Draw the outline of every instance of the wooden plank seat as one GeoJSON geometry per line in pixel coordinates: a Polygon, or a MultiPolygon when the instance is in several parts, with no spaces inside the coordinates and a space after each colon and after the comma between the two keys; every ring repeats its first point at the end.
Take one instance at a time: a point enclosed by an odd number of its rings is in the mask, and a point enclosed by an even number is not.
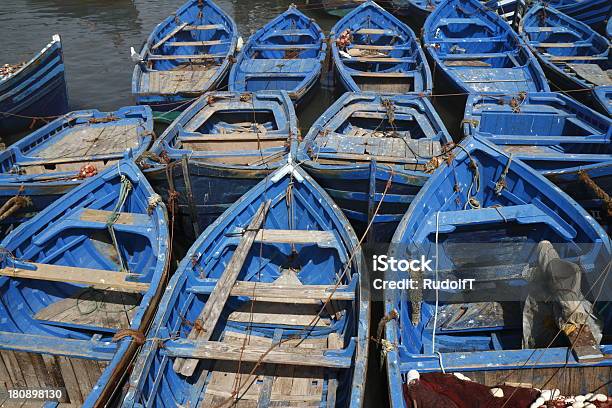
{"type": "Polygon", "coordinates": [[[185,46],[203,46],[224,45],[229,44],[229,41],[221,40],[211,40],[209,41],[178,41],[168,42],[167,41],[166,46],[172,46],[176,47],[185,46]]]}
{"type": "Polygon", "coordinates": [[[180,136],[179,140],[184,143],[203,143],[208,142],[231,141],[246,141],[269,140],[287,140],[287,135],[279,134],[260,133],[250,132],[232,132],[234,133],[216,134],[206,134],[198,135],[180,136]]]}
{"type": "Polygon", "coordinates": [[[349,46],[349,49],[361,49],[366,50],[387,51],[400,50],[411,49],[411,46],[407,44],[405,45],[399,45],[391,46],[381,45],[359,44],[351,44],[351,46],[349,46]]]}
{"type": "Polygon", "coordinates": [[[307,36],[314,37],[317,35],[310,30],[304,29],[289,29],[285,30],[276,30],[264,35],[262,39],[266,39],[274,37],[285,36],[307,36]]]}
{"type": "Polygon", "coordinates": [[[396,37],[400,37],[396,31],[387,29],[366,28],[362,28],[355,31],[354,34],[363,35],[384,35],[396,37]]]}
{"type": "Polygon", "coordinates": [[[227,31],[227,28],[222,24],[209,24],[207,25],[187,25],[181,30],[188,31],[201,31],[220,30],[227,31]]]}
{"type": "Polygon", "coordinates": [[[282,77],[293,78],[297,77],[298,78],[303,77],[309,73],[307,72],[293,72],[271,71],[266,72],[249,72],[245,74],[245,78],[272,77],[282,77]]]}
{"type": "Polygon", "coordinates": [[[336,244],[336,236],[330,231],[298,230],[285,230],[263,229],[258,231],[257,235],[255,238],[256,242],[273,243],[302,244],[320,244],[323,246],[328,246],[336,244]]]}
{"type": "Polygon", "coordinates": [[[24,262],[22,267],[13,267],[11,266],[0,269],[0,275],[6,276],[14,278],[40,280],[85,285],[93,288],[111,291],[119,291],[126,292],[143,293],[147,291],[149,287],[148,283],[137,282],[127,280],[130,274],[123,272],[86,268],[57,265],[24,262]]]}
{"type": "Polygon", "coordinates": [[[574,30],[571,29],[566,27],[558,26],[554,26],[556,27],[524,27],[524,31],[528,33],[546,32],[561,33],[567,33],[574,34],[574,30]]]}
{"type": "Polygon", "coordinates": [[[341,61],[347,62],[376,63],[413,63],[417,60],[413,57],[400,58],[388,57],[369,57],[352,57],[351,58],[343,57],[341,61]]]}
{"type": "MultiPolygon", "coordinates": [[[[78,219],[81,221],[96,223],[102,223],[106,224],[113,213],[112,211],[84,208],[78,213],[79,215],[78,219]]],[[[149,216],[145,214],[120,212],[115,221],[114,219],[113,225],[140,225],[147,224],[151,220],[149,216]]]]}
{"type": "Polygon", "coordinates": [[[162,60],[177,60],[184,59],[191,60],[206,59],[225,58],[226,54],[200,54],[198,55],[150,55],[146,58],[153,61],[162,60]]]}
{"type": "Polygon", "coordinates": [[[609,56],[546,56],[550,59],[549,60],[554,62],[557,61],[585,61],[608,60],[609,56]]]}
{"type": "Polygon", "coordinates": [[[0,349],[9,350],[17,352],[28,352],[80,358],[84,358],[108,361],[112,359],[117,348],[117,344],[109,341],[101,341],[94,339],[80,340],[60,337],[0,331],[0,349]]]}
{"type": "Polygon", "coordinates": [[[507,53],[473,53],[467,54],[447,54],[440,57],[444,60],[473,60],[480,59],[501,58],[506,58],[510,55],[507,53]]]}
{"type": "Polygon", "coordinates": [[[593,45],[590,43],[557,43],[541,42],[533,41],[535,42],[530,42],[530,45],[534,47],[553,48],[567,48],[586,47],[590,47],[593,45]]]}
{"type": "Polygon", "coordinates": [[[369,77],[376,77],[385,78],[383,77],[392,78],[406,78],[413,77],[415,73],[399,72],[376,72],[354,71],[350,71],[350,75],[354,76],[369,77]]]}
{"type": "MultiPolygon", "coordinates": [[[[347,285],[312,285],[252,282],[239,281],[235,283],[234,287],[231,289],[230,296],[242,296],[263,299],[267,302],[292,303],[304,303],[309,304],[324,301],[331,297],[331,300],[338,301],[350,301],[355,299],[355,293],[349,289],[347,285]]],[[[210,284],[191,287],[188,292],[199,294],[211,294],[215,287],[211,282],[210,284]]]]}
{"type": "Polygon", "coordinates": [[[35,160],[23,160],[19,162],[19,167],[54,165],[68,163],[72,163],[89,162],[95,160],[105,161],[122,158],[124,153],[123,152],[115,154],[107,154],[90,156],[68,157],[63,157],[55,159],[35,160]]]}
{"type": "Polygon", "coordinates": [[[150,48],[154,50],[158,48],[175,35],[182,30],[189,24],[185,22],[177,26],[169,33],[165,36],[159,41],[150,48]]]}
{"type": "MultiPolygon", "coordinates": [[[[296,348],[274,348],[251,345],[244,347],[223,342],[181,339],[165,342],[163,352],[170,357],[196,359],[242,361],[247,362],[256,362],[260,361],[270,364],[276,364],[344,369],[350,368],[352,363],[352,355],[348,355],[345,350],[327,349],[317,350],[296,348]]],[[[354,343],[348,350],[354,349],[354,343]]]]}
{"type": "Polygon", "coordinates": [[[271,50],[281,50],[281,51],[294,49],[299,50],[306,50],[313,49],[317,50],[322,46],[318,44],[259,44],[253,46],[252,49],[260,51],[271,50]]]}

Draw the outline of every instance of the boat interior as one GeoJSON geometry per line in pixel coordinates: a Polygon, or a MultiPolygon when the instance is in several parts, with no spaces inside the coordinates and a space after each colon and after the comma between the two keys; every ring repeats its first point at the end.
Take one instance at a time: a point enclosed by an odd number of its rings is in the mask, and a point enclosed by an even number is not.
{"type": "Polygon", "coordinates": [[[325,49],[324,37],[322,31],[315,22],[298,11],[294,8],[290,8],[287,12],[283,13],[254,34],[245,47],[244,56],[239,62],[237,69],[236,77],[233,82],[238,90],[255,91],[281,89],[290,92],[296,92],[318,78],[325,49]]]}
{"type": "Polygon", "coordinates": [[[203,101],[196,107],[191,108],[190,113],[182,122],[172,126],[162,137],[164,146],[170,158],[179,159],[187,154],[193,160],[252,167],[263,166],[276,166],[290,150],[292,141],[297,137],[297,130],[295,126],[295,119],[290,117],[286,104],[291,102],[280,97],[280,94],[270,96],[245,94],[245,98],[238,93],[228,97],[212,94],[210,103],[203,101]]]}
{"type": "MultiPolygon", "coordinates": [[[[525,285],[544,276],[538,270],[545,240],[561,260],[577,265],[581,273],[581,294],[592,302],[601,299],[595,304],[594,315],[609,303],[597,294],[604,288],[610,257],[609,238],[586,221],[577,223],[571,213],[577,210],[541,190],[537,181],[500,155],[475,149],[470,151],[469,159],[459,157],[452,168],[446,168],[428,202],[413,202],[413,213],[399,242],[412,242],[416,244],[394,244],[395,256],[410,259],[423,255],[428,259],[438,259],[437,269],[413,277],[419,279],[476,279],[474,288],[442,288],[439,292],[439,305],[436,312],[435,290],[423,290],[417,295],[396,291],[399,316],[400,355],[407,369],[416,359],[422,361],[421,369],[438,371],[441,359],[447,370],[460,371],[517,369],[529,369],[531,365],[547,367],[579,364],[583,362],[578,355],[577,361],[567,357],[572,334],[555,336],[549,344],[537,345],[551,348],[534,357],[531,349],[524,347],[524,301],[520,300],[525,291],[539,301],[547,297],[525,285]],[[433,342],[440,356],[432,355],[433,342]],[[457,180],[471,180],[457,185],[457,180]]],[[[603,354],[612,349],[612,320],[601,318],[603,354]]],[[[491,385],[495,385],[498,377],[492,372],[491,385]]],[[[594,350],[603,358],[597,346],[594,350]]]]}
{"type": "Polygon", "coordinates": [[[412,32],[402,23],[386,13],[380,10],[378,6],[371,5],[356,11],[354,16],[345,23],[336,26],[333,35],[336,40],[345,30],[349,29],[352,36],[350,43],[345,49],[341,49],[339,57],[347,72],[360,90],[365,92],[394,93],[419,92],[426,91],[429,85],[423,56],[412,32]]]}
{"type": "Polygon", "coordinates": [[[522,30],[526,35],[530,46],[538,51],[542,58],[554,65],[566,75],[573,78],[587,86],[599,86],[612,85],[612,66],[609,54],[610,42],[590,28],[579,23],[552,9],[540,6],[523,20],[522,30]]]}
{"type": "MultiPolygon", "coordinates": [[[[98,171],[122,159],[127,149],[131,149],[134,155],[138,155],[148,148],[152,140],[153,123],[144,107],[128,107],[112,113],[93,111],[74,112],[38,130],[0,153],[0,178],[19,176],[39,176],[36,180],[48,177],[56,178],[67,173],[71,174],[80,170],[84,164],[93,164],[98,171]]],[[[20,182],[25,177],[20,177],[20,182]]]]}
{"type": "Polygon", "coordinates": [[[436,12],[438,19],[434,21],[434,25],[428,28],[427,47],[435,54],[451,73],[464,83],[466,87],[476,92],[485,92],[496,91],[516,94],[520,91],[541,91],[545,84],[540,83],[537,72],[532,65],[532,57],[524,47],[517,45],[518,40],[510,27],[502,23],[496,14],[481,9],[477,2],[457,2],[452,3],[447,7],[436,12]]]}
{"type": "Polygon", "coordinates": [[[140,88],[138,93],[147,94],[165,94],[188,93],[198,90],[207,90],[209,81],[214,78],[220,66],[235,45],[235,33],[231,33],[231,26],[224,16],[210,6],[204,12],[196,6],[185,9],[176,16],[178,23],[172,17],[164,22],[164,28],[157,31],[155,37],[149,41],[147,52],[144,56],[146,68],[142,70],[139,80],[140,88]]]}
{"type": "Polygon", "coordinates": [[[66,393],[64,401],[80,406],[95,386],[99,377],[118,351],[126,346],[111,340],[126,330],[138,330],[151,297],[149,287],[157,285],[165,266],[164,255],[159,251],[165,238],[159,236],[163,223],[159,218],[162,213],[154,210],[151,217],[148,213],[148,192],[142,189],[134,172],[122,166],[123,182],[117,173],[106,173],[107,177],[94,185],[88,184],[89,191],[78,192],[54,207],[58,210],[44,214],[45,219],[26,225],[3,250],[0,266],[0,313],[4,318],[0,320],[0,375],[8,386],[62,387],[66,393]]]}
{"type": "Polygon", "coordinates": [[[346,236],[335,229],[337,221],[323,199],[302,180],[299,174],[270,179],[266,186],[246,196],[231,215],[226,214],[200,242],[190,261],[183,262],[172,282],[173,294],[161,307],[165,312],[157,330],[157,337],[167,339],[163,343],[153,342],[145,347],[143,361],[146,378],[138,380],[143,389],[136,390],[137,402],[148,404],[171,401],[189,406],[214,407],[225,405],[255,406],[313,407],[343,405],[346,401],[336,401],[337,396],[346,395],[352,377],[350,368],[355,359],[358,283],[357,266],[349,258],[346,236]]]}

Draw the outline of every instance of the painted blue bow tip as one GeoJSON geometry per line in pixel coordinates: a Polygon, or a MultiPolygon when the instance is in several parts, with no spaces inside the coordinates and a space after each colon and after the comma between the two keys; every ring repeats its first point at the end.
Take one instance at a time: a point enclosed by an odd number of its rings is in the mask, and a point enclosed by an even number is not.
{"type": "Polygon", "coordinates": [[[414,95],[389,95],[346,93],[335,102],[313,125],[298,149],[298,159],[306,170],[320,183],[341,208],[359,233],[363,233],[368,223],[373,219],[372,234],[380,242],[388,242],[399,221],[417,193],[429,177],[432,159],[442,154],[443,150],[452,140],[442,121],[427,98],[414,95]]]}
{"type": "Polygon", "coordinates": [[[42,124],[44,119],[61,115],[68,111],[68,95],[66,83],[61,38],[56,33],[50,43],[29,61],[18,65],[6,65],[0,68],[0,133],[5,135],[19,132],[33,126],[42,124]]]}
{"type": "Polygon", "coordinates": [[[299,11],[294,5],[269,22],[250,37],[237,59],[230,73],[228,82],[229,90],[237,92],[249,92],[275,90],[286,90],[296,105],[304,101],[310,91],[318,85],[327,46],[323,32],[316,22],[299,11]]]}
{"type": "Polygon", "coordinates": [[[368,1],[356,8],[335,24],[330,33],[331,47],[336,77],[344,90],[355,92],[373,92],[389,94],[422,93],[430,93],[433,85],[428,63],[413,31],[405,24],[374,2],[368,1]]]}
{"type": "Polygon", "coordinates": [[[21,370],[40,384],[52,384],[63,391],[61,402],[85,407],[104,406],[120,384],[152,320],[155,308],[162,294],[169,260],[169,233],[165,206],[132,160],[121,160],[82,184],[60,199],[49,205],[30,221],[20,225],[2,241],[0,255],[0,358],[15,362],[2,366],[10,378],[22,378],[21,370]]]}
{"type": "Polygon", "coordinates": [[[139,54],[132,50],[132,59],[136,62],[132,79],[132,91],[138,104],[150,105],[154,111],[184,110],[190,102],[205,92],[216,89],[227,77],[236,48],[239,36],[237,26],[233,19],[211,0],[189,0],[174,13],[159,24],[150,35],[139,54]]]}
{"type": "Polygon", "coordinates": [[[178,214],[184,232],[194,231],[194,238],[231,205],[267,175],[287,162],[287,155],[294,156],[297,148],[298,130],[297,119],[291,99],[285,91],[252,93],[224,92],[211,92],[202,96],[168,127],[151,148],[151,155],[143,161],[145,173],[156,189],[167,200],[173,191],[178,191],[178,214]]]}
{"type": "Polygon", "coordinates": [[[423,39],[426,50],[433,62],[436,72],[436,77],[448,84],[444,90],[453,93],[486,93],[506,95],[515,95],[521,92],[537,92],[550,90],[545,76],[537,60],[509,25],[496,13],[476,0],[447,0],[434,10],[427,19],[423,28],[423,39]]]}
{"type": "Polygon", "coordinates": [[[574,19],[551,7],[542,5],[537,5],[530,8],[521,21],[519,28],[522,37],[536,56],[556,89],[563,91],[568,91],[570,96],[607,114],[607,109],[602,109],[594,94],[596,87],[603,86],[612,86],[612,80],[607,73],[611,68],[609,52],[610,46],[609,40],[595,31],[589,26],[574,19]]]}
{"type": "Polygon", "coordinates": [[[15,226],[30,219],[40,211],[86,179],[100,172],[106,167],[114,165],[126,155],[134,159],[142,154],[149,148],[153,138],[153,121],[151,109],[146,106],[129,106],[110,113],[96,110],[75,111],[62,116],[28,135],[0,153],[0,226],[0,232],[6,232],[10,226],[15,226]]]}
{"type": "Polygon", "coordinates": [[[290,162],[273,173],[250,190],[204,231],[189,250],[167,287],[147,340],[134,365],[123,407],[163,407],[176,404],[183,406],[216,406],[238,394],[241,401],[264,407],[308,401],[308,405],[358,407],[363,405],[370,323],[368,285],[363,283],[364,261],[357,239],[347,220],[325,192],[305,171],[290,162]],[[239,383],[229,380],[229,376],[239,375],[242,379],[239,383]]]}
{"type": "Polygon", "coordinates": [[[416,290],[386,290],[385,315],[395,317],[386,323],[385,335],[392,349],[385,355],[391,407],[408,407],[413,405],[403,399],[408,371],[462,373],[473,380],[494,387],[508,381],[529,382],[528,387],[538,387],[548,381],[548,387],[561,389],[574,395],[583,394],[600,384],[599,379],[608,378],[612,347],[604,333],[608,333],[612,322],[608,297],[595,295],[610,288],[605,280],[612,250],[610,239],[601,227],[572,199],[527,165],[484,140],[467,137],[437,169],[413,201],[393,237],[388,255],[400,259],[413,259],[424,252],[428,258],[435,260],[430,271],[420,273],[408,272],[409,276],[420,281],[475,278],[474,289],[441,289],[437,292],[422,287],[416,290]],[[549,261],[572,265],[572,271],[581,271],[582,287],[580,294],[593,302],[591,312],[601,323],[600,342],[591,346],[567,348],[568,340],[562,331],[552,342],[543,345],[536,331],[545,329],[545,324],[527,314],[526,302],[548,292],[533,292],[531,284],[542,278],[542,264],[548,273],[555,273],[549,261]],[[559,368],[566,370],[566,375],[553,378],[550,373],[559,368]],[[592,372],[592,380],[573,382],[567,378],[585,377],[592,372]],[[518,296],[526,286],[529,292],[525,303],[518,296]]]}

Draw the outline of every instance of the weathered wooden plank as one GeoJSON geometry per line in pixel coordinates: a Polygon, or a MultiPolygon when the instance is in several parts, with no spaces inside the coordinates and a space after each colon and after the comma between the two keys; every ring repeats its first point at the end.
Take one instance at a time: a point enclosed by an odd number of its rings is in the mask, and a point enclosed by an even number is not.
{"type": "MultiPolygon", "coordinates": [[[[189,339],[209,340],[220,316],[222,311],[250,250],[255,239],[257,231],[263,224],[270,205],[270,200],[268,200],[259,207],[231,258],[222,276],[217,283],[215,289],[208,299],[198,319],[202,324],[202,330],[192,328],[188,336],[189,339]]],[[[196,368],[198,361],[193,359],[176,359],[173,366],[175,371],[180,373],[185,376],[191,376],[196,368]]]]}
{"type": "Polygon", "coordinates": [[[550,61],[565,61],[582,60],[586,61],[599,60],[606,60],[609,58],[606,56],[552,56],[548,57],[550,61]]]}
{"type": "Polygon", "coordinates": [[[218,40],[211,40],[209,41],[177,41],[169,42],[165,45],[169,46],[173,46],[177,47],[182,46],[208,46],[226,44],[227,42],[228,41],[218,40]]]}
{"type": "Polygon", "coordinates": [[[225,54],[200,54],[196,55],[149,55],[148,58],[150,60],[167,60],[186,59],[191,60],[204,59],[208,59],[221,58],[225,57],[225,54]]]}
{"type": "Polygon", "coordinates": [[[390,35],[395,35],[396,33],[390,30],[384,29],[363,28],[362,28],[355,31],[355,34],[370,35],[381,35],[385,34],[390,35]]]}
{"type": "Polygon", "coordinates": [[[113,291],[134,292],[138,293],[147,291],[150,285],[146,283],[126,281],[128,274],[123,272],[111,271],[95,269],[36,263],[27,263],[36,268],[35,270],[7,267],[0,270],[0,275],[16,278],[41,280],[45,281],[66,282],[87,285],[95,288],[113,291]]]}
{"type": "MultiPolygon", "coordinates": [[[[79,219],[83,221],[103,223],[107,223],[110,216],[114,213],[111,211],[101,210],[85,208],[81,212],[79,219]]],[[[125,213],[121,212],[123,213],[118,213],[118,217],[112,224],[125,225],[133,225],[137,224],[137,220],[143,221],[142,220],[143,217],[147,217],[143,214],[129,213],[125,213]]]]}
{"type": "Polygon", "coordinates": [[[255,239],[257,242],[272,243],[306,244],[324,243],[328,245],[336,241],[335,235],[330,231],[300,230],[285,230],[263,229],[257,232],[257,235],[255,239]]]}
{"type": "Polygon", "coordinates": [[[380,77],[397,78],[407,78],[413,76],[409,74],[401,72],[351,72],[352,77],[353,76],[370,77],[376,77],[376,78],[380,77]]]}
{"type": "Polygon", "coordinates": [[[296,304],[304,300],[314,300],[318,301],[325,300],[331,295],[332,300],[344,300],[349,301],[354,299],[355,293],[344,291],[347,287],[342,285],[338,287],[332,296],[333,285],[280,285],[272,283],[248,282],[237,282],[231,292],[231,296],[253,296],[256,298],[270,298],[282,302],[292,303],[292,299],[296,304]]]}
{"type": "Polygon", "coordinates": [[[212,24],[210,25],[188,25],[184,27],[185,32],[186,31],[203,31],[210,30],[225,29],[225,26],[222,24],[212,24]]]}
{"type": "Polygon", "coordinates": [[[180,357],[192,359],[206,359],[251,362],[255,363],[260,361],[265,363],[301,366],[336,368],[350,368],[352,359],[350,356],[326,356],[327,349],[317,350],[297,348],[275,348],[270,351],[270,347],[253,345],[244,346],[215,341],[189,340],[178,340],[165,343],[164,352],[171,357],[180,357]]]}
{"type": "Polygon", "coordinates": [[[159,41],[150,48],[154,50],[158,48],[171,38],[188,26],[188,22],[185,22],[176,27],[169,33],[159,41]]]}
{"type": "MultiPolygon", "coordinates": [[[[258,401],[257,406],[259,408],[267,408],[270,406],[270,402],[274,377],[275,366],[267,366],[266,368],[267,374],[264,379],[261,387],[258,401]]],[[[272,345],[277,345],[281,341],[283,329],[277,328],[274,332],[272,343],[272,345]]]]}
{"type": "Polygon", "coordinates": [[[577,44],[573,43],[553,43],[541,42],[539,43],[533,43],[532,45],[535,47],[556,48],[575,48],[577,44]]]}
{"type": "Polygon", "coordinates": [[[263,133],[237,132],[236,133],[218,134],[206,134],[195,136],[180,136],[180,141],[183,143],[194,143],[217,142],[225,141],[234,142],[243,141],[272,140],[281,140],[283,141],[287,140],[287,135],[267,134],[263,133]]]}

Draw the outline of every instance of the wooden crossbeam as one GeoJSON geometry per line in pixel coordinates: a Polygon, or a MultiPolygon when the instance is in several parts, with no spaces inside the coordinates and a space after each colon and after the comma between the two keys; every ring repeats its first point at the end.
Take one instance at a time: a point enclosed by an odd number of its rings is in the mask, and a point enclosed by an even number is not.
{"type": "Polygon", "coordinates": [[[539,43],[533,43],[532,45],[535,47],[556,48],[573,48],[579,46],[574,43],[551,43],[541,42],[539,43]]]}
{"type": "Polygon", "coordinates": [[[270,347],[251,345],[244,347],[238,345],[215,341],[189,340],[167,341],[163,350],[169,357],[177,357],[177,361],[181,358],[197,359],[253,362],[262,362],[272,364],[278,364],[298,366],[323,367],[341,369],[350,368],[352,359],[350,356],[327,356],[328,349],[316,350],[293,347],[289,348],[275,348],[270,351],[270,347]]]}
{"type": "Polygon", "coordinates": [[[397,34],[394,32],[390,30],[383,29],[361,28],[363,29],[360,29],[355,32],[356,34],[367,35],[384,35],[384,34],[396,36],[397,34]]]}
{"type": "Polygon", "coordinates": [[[148,58],[150,60],[166,60],[187,59],[193,60],[202,59],[207,59],[222,58],[226,56],[223,54],[202,54],[198,55],[149,55],[148,58]]]}
{"type": "MultiPolygon", "coordinates": [[[[197,320],[203,323],[200,330],[194,327],[188,335],[188,339],[204,341],[210,340],[214,329],[221,315],[223,309],[251,248],[256,236],[257,232],[263,224],[268,210],[270,206],[270,199],[260,206],[242,237],[221,277],[217,282],[215,288],[209,297],[197,320]]],[[[198,360],[192,359],[179,359],[175,360],[173,367],[176,372],[188,377],[192,375],[197,365],[198,360]]]]}
{"type": "Polygon", "coordinates": [[[274,243],[305,244],[329,243],[335,241],[336,239],[333,233],[329,231],[290,230],[283,230],[265,229],[260,231],[259,230],[255,239],[257,242],[274,243]]]}
{"type": "Polygon", "coordinates": [[[606,60],[609,58],[606,56],[549,56],[551,57],[547,57],[552,61],[565,61],[582,60],[586,61],[597,60],[606,60]]]}
{"type": "Polygon", "coordinates": [[[391,51],[397,49],[398,47],[393,46],[379,45],[359,44],[353,44],[350,48],[359,49],[372,50],[387,51],[391,51]]]}
{"type": "Polygon", "coordinates": [[[183,23],[175,28],[154,45],[150,48],[154,50],[158,48],[175,35],[182,30],[189,24],[187,23],[183,23]]]}
{"type": "MultiPolygon", "coordinates": [[[[81,211],[79,219],[82,221],[102,223],[106,223],[109,219],[109,217],[114,213],[111,211],[101,210],[85,208],[81,211]]],[[[127,225],[135,225],[137,220],[142,220],[143,214],[129,213],[125,213],[121,212],[123,213],[118,213],[118,217],[112,224],[127,225]]]]}
{"type": "Polygon", "coordinates": [[[201,31],[214,30],[225,29],[225,26],[222,24],[213,24],[209,25],[188,25],[183,28],[183,30],[188,31],[201,31]]]}
{"type": "Polygon", "coordinates": [[[283,135],[260,133],[260,134],[248,132],[235,132],[237,133],[217,134],[203,134],[200,136],[179,136],[180,142],[187,143],[219,142],[222,141],[234,141],[232,142],[249,140],[253,141],[262,140],[286,140],[288,135],[283,135]]]}
{"type": "Polygon", "coordinates": [[[165,45],[169,46],[173,46],[177,47],[182,46],[206,46],[219,45],[228,43],[227,41],[219,40],[212,40],[210,41],[179,41],[169,42],[165,45]]]}
{"type": "MultiPolygon", "coordinates": [[[[261,301],[276,303],[313,304],[317,304],[321,301],[327,300],[331,296],[331,300],[338,301],[350,301],[355,299],[355,294],[351,291],[347,291],[347,285],[339,285],[334,292],[335,285],[306,285],[253,282],[237,281],[229,294],[232,296],[244,296],[254,298],[261,301]]],[[[193,293],[202,294],[212,293],[214,289],[209,286],[193,286],[189,291],[193,293]]]]}
{"type": "Polygon", "coordinates": [[[62,282],[86,285],[98,289],[113,291],[136,293],[142,293],[147,291],[149,287],[148,283],[126,281],[128,274],[124,272],[112,271],[68,266],[34,263],[28,263],[37,268],[34,270],[19,268],[7,267],[0,270],[0,275],[16,278],[30,279],[47,281],[62,282]]]}
{"type": "Polygon", "coordinates": [[[403,58],[381,57],[353,57],[351,58],[343,58],[343,61],[348,62],[367,62],[380,63],[378,62],[396,63],[409,62],[414,60],[410,58],[403,58]]]}
{"type": "Polygon", "coordinates": [[[351,72],[352,77],[353,76],[370,77],[389,77],[398,78],[411,77],[412,75],[406,73],[400,72],[351,72]]]}

